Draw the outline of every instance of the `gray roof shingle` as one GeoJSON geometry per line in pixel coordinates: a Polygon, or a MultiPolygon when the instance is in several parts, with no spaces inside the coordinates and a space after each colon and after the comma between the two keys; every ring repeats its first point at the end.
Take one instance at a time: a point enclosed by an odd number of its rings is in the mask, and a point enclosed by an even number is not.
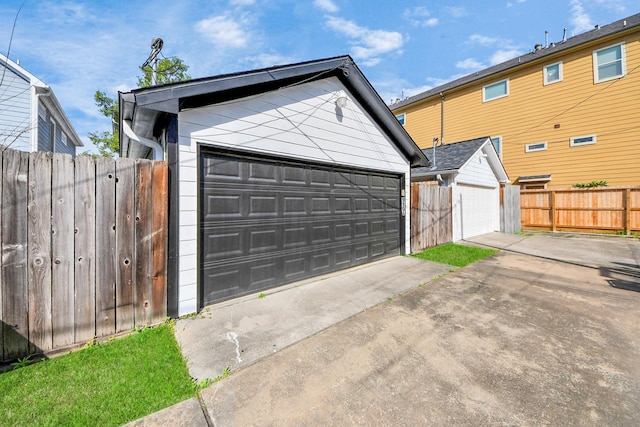
{"type": "MultiPolygon", "coordinates": [[[[484,137],[437,146],[435,150],[435,168],[427,167],[421,167],[412,169],[412,175],[417,176],[431,174],[446,171],[457,170],[463,166],[478,150],[486,142],[489,137],[484,137]]],[[[432,148],[427,148],[422,150],[432,164],[434,163],[432,148]]]]}

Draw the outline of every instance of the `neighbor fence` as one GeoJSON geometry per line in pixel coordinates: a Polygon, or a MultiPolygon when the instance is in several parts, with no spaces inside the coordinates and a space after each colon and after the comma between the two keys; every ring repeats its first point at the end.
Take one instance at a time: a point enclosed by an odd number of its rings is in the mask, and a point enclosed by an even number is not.
{"type": "Polygon", "coordinates": [[[627,234],[640,231],[640,187],[604,187],[606,188],[574,189],[522,190],[520,194],[521,200],[521,217],[523,229],[536,230],[596,232],[622,233],[627,234]]]}
{"type": "Polygon", "coordinates": [[[32,153],[7,150],[0,153],[0,194],[1,198],[0,225],[1,258],[0,263],[0,354],[3,361],[38,353],[63,348],[163,320],[166,315],[166,299],[168,172],[166,163],[143,160],[100,158],[94,159],[88,156],[73,157],[64,154],[32,153]]]}
{"type": "Polygon", "coordinates": [[[411,183],[411,251],[416,252],[452,241],[453,237],[452,220],[452,201],[451,188],[423,183],[411,183]]]}

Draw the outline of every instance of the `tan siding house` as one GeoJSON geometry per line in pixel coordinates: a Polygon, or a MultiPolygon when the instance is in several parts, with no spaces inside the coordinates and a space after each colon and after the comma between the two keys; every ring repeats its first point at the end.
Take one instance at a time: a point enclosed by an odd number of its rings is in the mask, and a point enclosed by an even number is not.
{"type": "Polygon", "coordinates": [[[469,139],[479,135],[491,135],[511,181],[529,188],[568,187],[580,182],[607,181],[608,185],[640,185],[640,13],[627,18],[536,50],[531,53],[470,75],[391,105],[392,111],[403,119],[406,130],[421,148],[429,148],[436,137],[445,143],[469,139]]]}

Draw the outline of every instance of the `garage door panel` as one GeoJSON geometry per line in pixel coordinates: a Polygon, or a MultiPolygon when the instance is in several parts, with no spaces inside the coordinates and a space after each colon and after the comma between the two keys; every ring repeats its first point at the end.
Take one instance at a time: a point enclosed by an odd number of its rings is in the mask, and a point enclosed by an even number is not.
{"type": "Polygon", "coordinates": [[[337,270],[381,258],[400,254],[400,212],[399,177],[375,173],[349,171],[337,168],[254,159],[239,159],[233,156],[202,152],[200,236],[202,271],[200,288],[202,303],[206,304],[266,289],[289,282],[337,270]]]}

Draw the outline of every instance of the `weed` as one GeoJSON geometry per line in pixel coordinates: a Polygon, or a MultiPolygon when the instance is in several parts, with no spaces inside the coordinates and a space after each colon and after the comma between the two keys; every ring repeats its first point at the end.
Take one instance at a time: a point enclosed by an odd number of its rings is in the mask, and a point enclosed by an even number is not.
{"type": "Polygon", "coordinates": [[[98,344],[96,336],[93,336],[91,339],[84,344],[83,348],[88,348],[96,346],[98,344]]]}
{"type": "Polygon", "coordinates": [[[388,297],[387,300],[389,301],[393,301],[394,298],[392,297],[388,297]]]}
{"type": "Polygon", "coordinates": [[[258,299],[262,299],[266,298],[266,294],[262,293],[260,293],[258,297],[258,299]]]}
{"type": "Polygon", "coordinates": [[[226,378],[230,375],[231,372],[230,367],[226,367],[223,371],[222,374],[213,379],[214,384],[215,383],[220,381],[226,378]]]}
{"type": "Polygon", "coordinates": [[[23,358],[20,358],[15,362],[11,364],[12,368],[15,369],[21,368],[25,367],[34,363],[33,359],[32,361],[30,357],[31,356],[27,356],[23,358]]]}
{"type": "Polygon", "coordinates": [[[198,382],[195,378],[193,379],[194,387],[195,391],[198,392],[210,386],[213,382],[213,380],[209,378],[207,378],[198,382]]]}

